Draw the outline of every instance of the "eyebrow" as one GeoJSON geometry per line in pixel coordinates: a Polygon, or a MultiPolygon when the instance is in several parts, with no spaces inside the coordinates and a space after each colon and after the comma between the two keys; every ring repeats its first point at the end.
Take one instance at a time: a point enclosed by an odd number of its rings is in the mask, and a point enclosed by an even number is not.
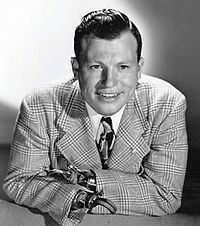
{"type": "MultiPolygon", "coordinates": [[[[116,64],[124,64],[131,63],[129,64],[135,63],[136,60],[122,59],[118,59],[120,60],[118,63],[116,59],[116,64]]],[[[104,62],[100,59],[97,59],[94,58],[86,60],[89,62],[87,63],[102,63],[104,62]]]]}

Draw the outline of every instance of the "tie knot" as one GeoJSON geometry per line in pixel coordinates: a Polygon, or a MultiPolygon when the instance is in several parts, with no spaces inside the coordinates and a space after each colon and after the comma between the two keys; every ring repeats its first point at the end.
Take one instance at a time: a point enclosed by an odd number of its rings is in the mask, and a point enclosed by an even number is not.
{"type": "Polygon", "coordinates": [[[112,125],[112,121],[111,117],[104,117],[104,115],[101,119],[101,122],[105,121],[106,122],[110,125],[112,125]]]}
{"type": "Polygon", "coordinates": [[[102,117],[101,120],[101,122],[103,126],[106,133],[114,132],[113,131],[112,125],[112,121],[111,117],[102,117]]]}
{"type": "Polygon", "coordinates": [[[97,147],[99,151],[100,156],[102,163],[102,165],[103,169],[108,169],[108,161],[112,151],[115,139],[115,135],[112,126],[112,122],[111,117],[102,117],[100,121],[99,128],[97,133],[97,137],[96,141],[97,147]]]}

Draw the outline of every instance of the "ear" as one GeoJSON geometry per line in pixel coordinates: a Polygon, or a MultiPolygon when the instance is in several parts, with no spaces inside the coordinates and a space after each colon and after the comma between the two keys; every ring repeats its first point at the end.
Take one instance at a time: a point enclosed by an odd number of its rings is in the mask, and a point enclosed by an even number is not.
{"type": "Polygon", "coordinates": [[[75,78],[78,78],[79,66],[79,64],[76,58],[77,57],[71,57],[71,64],[73,73],[75,78]]]}
{"type": "Polygon", "coordinates": [[[138,63],[138,81],[141,77],[142,71],[144,63],[144,59],[145,58],[141,57],[138,63]]]}

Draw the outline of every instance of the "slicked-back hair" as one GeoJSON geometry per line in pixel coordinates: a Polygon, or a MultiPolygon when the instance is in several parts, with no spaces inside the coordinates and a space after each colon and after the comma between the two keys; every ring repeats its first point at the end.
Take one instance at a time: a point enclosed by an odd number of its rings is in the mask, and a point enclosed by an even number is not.
{"type": "Polygon", "coordinates": [[[82,50],[82,46],[81,45],[82,39],[86,37],[88,35],[92,35],[97,38],[111,40],[116,38],[119,37],[122,32],[128,31],[132,33],[135,38],[137,42],[137,60],[139,61],[141,56],[142,44],[142,40],[141,35],[138,29],[132,21],[130,21],[128,17],[124,14],[119,11],[112,9],[103,9],[101,10],[93,11],[87,14],[82,18],[81,22],[77,27],[75,31],[74,42],[74,50],[77,60],[79,61],[82,50]]]}

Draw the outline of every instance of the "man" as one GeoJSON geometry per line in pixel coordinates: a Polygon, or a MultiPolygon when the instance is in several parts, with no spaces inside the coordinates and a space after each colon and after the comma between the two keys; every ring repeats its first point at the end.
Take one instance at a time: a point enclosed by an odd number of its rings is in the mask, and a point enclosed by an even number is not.
{"type": "Polygon", "coordinates": [[[75,57],[71,59],[74,79],[47,89],[37,91],[29,95],[23,100],[13,137],[8,175],[5,179],[4,188],[7,194],[17,203],[37,208],[50,214],[58,223],[63,224],[70,221],[77,223],[81,221],[85,214],[89,211],[100,214],[107,213],[114,213],[128,215],[143,215],[158,216],[173,213],[180,207],[187,157],[187,139],[185,125],[185,115],[186,105],[184,95],[166,82],[150,76],[142,75],[143,60],[141,56],[142,42],[139,31],[126,15],[114,10],[110,9],[95,11],[87,14],[76,29],[74,41],[75,57]]]}

